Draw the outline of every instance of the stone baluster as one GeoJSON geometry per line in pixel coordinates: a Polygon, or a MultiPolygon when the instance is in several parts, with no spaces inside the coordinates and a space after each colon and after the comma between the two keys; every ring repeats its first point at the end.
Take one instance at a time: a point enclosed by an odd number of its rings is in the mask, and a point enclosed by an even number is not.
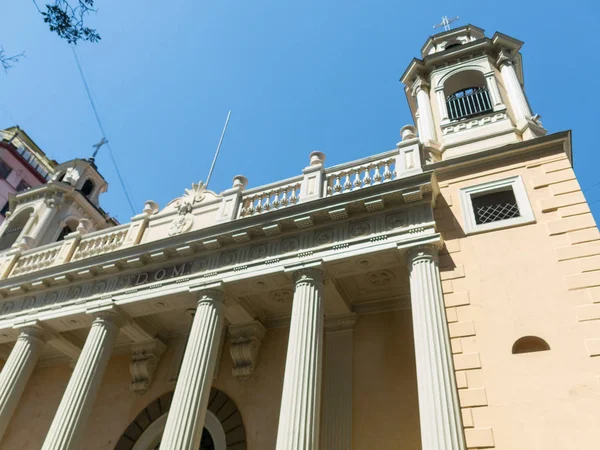
{"type": "Polygon", "coordinates": [[[421,431],[422,450],[465,450],[465,445],[461,419],[444,302],[442,293],[437,254],[439,249],[431,244],[408,250],[407,259],[410,276],[410,285],[417,377],[421,431]]]}
{"type": "Polygon", "coordinates": [[[200,444],[212,382],[219,351],[219,346],[224,324],[224,295],[222,288],[200,290],[197,309],[195,313],[183,360],[161,443],[160,450],[197,450],[200,444]]]}
{"type": "Polygon", "coordinates": [[[82,441],[85,431],[87,422],[94,403],[115,342],[122,322],[122,317],[111,307],[94,310],[95,317],[83,348],[60,403],[41,450],[79,450],[82,446],[82,441]]]}
{"type": "Polygon", "coordinates": [[[323,295],[322,272],[315,268],[304,268],[295,273],[295,288],[287,352],[282,398],[277,439],[276,450],[314,450],[318,448],[319,436],[323,338],[323,295]]]}
{"type": "Polygon", "coordinates": [[[23,393],[27,383],[34,369],[47,337],[43,330],[33,321],[19,327],[20,333],[16,342],[0,374],[0,442],[2,439],[13,414],[23,393]]]}

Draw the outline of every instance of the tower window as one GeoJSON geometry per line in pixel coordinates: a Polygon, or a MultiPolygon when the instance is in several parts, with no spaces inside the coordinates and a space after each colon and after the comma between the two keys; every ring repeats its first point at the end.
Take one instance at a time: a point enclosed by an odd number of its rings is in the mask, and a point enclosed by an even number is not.
{"type": "Polygon", "coordinates": [[[92,182],[93,181],[89,179],[85,181],[81,189],[81,193],[87,197],[88,196],[91,194],[94,188],[94,183],[92,182]]]}
{"type": "Polygon", "coordinates": [[[532,209],[528,199],[525,187],[520,176],[490,182],[461,189],[461,204],[463,211],[465,233],[469,234],[531,223],[535,221],[532,209]]]}
{"type": "Polygon", "coordinates": [[[9,201],[6,201],[5,205],[4,205],[0,211],[0,213],[4,218],[6,215],[6,214],[9,210],[9,201]]]}
{"type": "Polygon", "coordinates": [[[16,189],[17,192],[20,192],[30,188],[31,187],[26,181],[22,180],[21,180],[17,186],[16,189]]]}
{"type": "Polygon", "coordinates": [[[484,114],[492,110],[491,102],[487,88],[483,86],[481,87],[470,87],[456,92],[448,96],[446,102],[450,120],[458,120],[479,115],[484,114]]]}
{"type": "Polygon", "coordinates": [[[12,171],[12,170],[5,162],[1,161],[0,162],[0,179],[7,179],[8,177],[12,171]]]}
{"type": "Polygon", "coordinates": [[[73,231],[70,226],[66,225],[61,231],[57,239],[57,242],[62,241],[64,240],[67,235],[73,232],[73,231]]]}

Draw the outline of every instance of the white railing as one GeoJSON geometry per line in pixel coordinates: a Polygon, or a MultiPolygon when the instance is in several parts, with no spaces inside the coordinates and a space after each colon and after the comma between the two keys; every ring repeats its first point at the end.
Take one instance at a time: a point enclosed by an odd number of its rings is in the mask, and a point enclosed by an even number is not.
{"type": "Polygon", "coordinates": [[[129,228],[129,224],[125,224],[123,225],[93,233],[84,237],[79,244],[72,259],[73,261],[110,252],[122,246],[129,228]]]}
{"type": "Polygon", "coordinates": [[[286,180],[282,183],[279,183],[246,191],[243,195],[240,207],[239,216],[244,217],[255,215],[292,206],[300,201],[300,194],[302,177],[294,177],[296,178],[286,180]]]}
{"type": "Polygon", "coordinates": [[[350,165],[344,165],[326,173],[326,190],[325,195],[328,196],[345,193],[393,180],[397,177],[396,168],[396,162],[397,150],[392,153],[385,155],[377,159],[369,161],[359,161],[358,164],[350,165]]]}
{"type": "Polygon", "coordinates": [[[50,246],[47,246],[40,248],[33,249],[28,252],[21,255],[17,261],[11,273],[12,276],[33,272],[50,266],[55,262],[63,243],[59,242],[60,243],[54,243],[50,246]]]}

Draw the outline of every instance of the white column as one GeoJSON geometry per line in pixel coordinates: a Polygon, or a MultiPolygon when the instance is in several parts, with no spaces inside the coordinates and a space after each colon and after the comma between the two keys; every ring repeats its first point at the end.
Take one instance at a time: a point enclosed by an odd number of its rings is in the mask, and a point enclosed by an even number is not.
{"type": "Polygon", "coordinates": [[[112,309],[96,312],[90,331],[61,401],[41,450],[80,450],[88,419],[94,403],[118,333],[121,322],[120,316],[112,309]]]}
{"type": "Polygon", "coordinates": [[[465,446],[453,364],[444,303],[441,287],[436,246],[420,246],[407,252],[407,261],[410,274],[410,286],[417,374],[422,450],[464,450],[465,446]]]}
{"type": "Polygon", "coordinates": [[[502,51],[498,59],[498,64],[511,105],[518,126],[522,124],[532,117],[532,113],[531,111],[522,87],[518,78],[511,57],[502,51]]]}
{"type": "Polygon", "coordinates": [[[412,86],[412,95],[416,97],[419,116],[419,136],[422,143],[426,144],[437,141],[436,136],[435,124],[429,96],[429,84],[419,76],[412,86]]]}
{"type": "Polygon", "coordinates": [[[319,436],[322,362],[323,334],[323,295],[322,272],[314,268],[306,268],[295,273],[295,289],[293,301],[281,406],[276,446],[276,450],[318,450],[319,436]]]}
{"type": "Polygon", "coordinates": [[[357,318],[353,314],[327,319],[325,323],[325,339],[322,408],[320,449],[325,450],[352,450],[352,405],[353,383],[353,329],[357,318]]]}
{"type": "Polygon", "coordinates": [[[435,90],[437,96],[439,109],[440,113],[441,123],[444,124],[450,122],[448,112],[445,93],[444,92],[443,87],[435,90]]]}
{"type": "Polygon", "coordinates": [[[502,99],[498,88],[497,81],[495,76],[495,72],[492,72],[485,74],[485,78],[493,108],[495,111],[506,108],[502,101],[502,99]]]}
{"type": "Polygon", "coordinates": [[[30,231],[29,230],[23,234],[29,236],[33,239],[36,244],[40,242],[41,239],[46,232],[51,221],[54,217],[56,213],[57,209],[57,203],[55,199],[49,198],[44,203],[44,210],[41,215],[35,227],[30,231]]]}
{"type": "Polygon", "coordinates": [[[212,382],[218,355],[220,342],[224,323],[224,306],[223,302],[224,294],[221,289],[208,289],[199,292],[199,298],[185,352],[160,447],[163,450],[197,450],[200,444],[212,382]]]}
{"type": "Polygon", "coordinates": [[[0,374],[0,441],[1,441],[7,428],[12,416],[25,389],[27,383],[34,369],[45,342],[44,331],[34,324],[30,324],[20,328],[20,333],[16,342],[0,374]]]}

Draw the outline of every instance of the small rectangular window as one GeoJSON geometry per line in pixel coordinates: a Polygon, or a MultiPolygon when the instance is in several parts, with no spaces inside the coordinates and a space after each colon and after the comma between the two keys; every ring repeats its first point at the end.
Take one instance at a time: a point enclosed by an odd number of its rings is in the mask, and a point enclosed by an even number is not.
{"type": "Polygon", "coordinates": [[[20,192],[30,188],[30,186],[26,181],[22,180],[21,180],[17,186],[16,189],[17,192],[20,192]]]}
{"type": "Polygon", "coordinates": [[[476,225],[483,224],[514,218],[520,216],[518,205],[512,188],[504,190],[476,195],[472,195],[472,202],[476,225]]]}
{"type": "Polygon", "coordinates": [[[12,171],[12,170],[5,162],[1,161],[0,162],[0,179],[5,179],[9,176],[12,171]]]}
{"type": "Polygon", "coordinates": [[[532,209],[528,199],[525,187],[520,176],[490,182],[461,189],[461,203],[465,226],[465,233],[469,234],[531,223],[535,221],[532,209]]]}

